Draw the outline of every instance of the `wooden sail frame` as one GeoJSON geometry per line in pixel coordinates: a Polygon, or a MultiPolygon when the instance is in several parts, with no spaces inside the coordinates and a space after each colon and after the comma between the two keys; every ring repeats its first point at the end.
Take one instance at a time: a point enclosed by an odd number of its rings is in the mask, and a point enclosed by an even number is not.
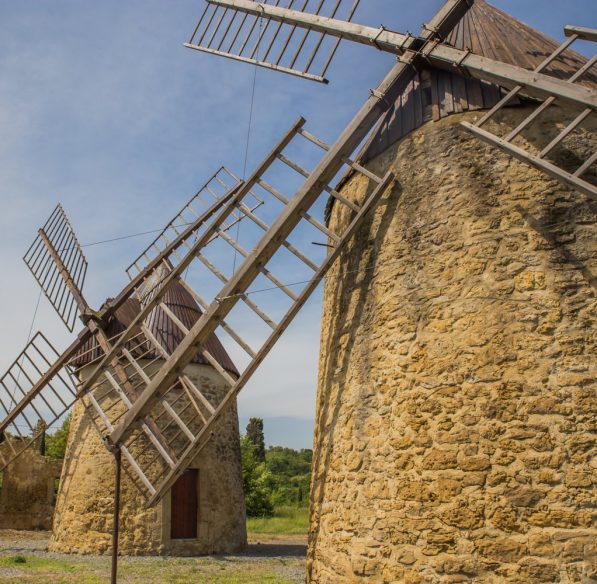
{"type": "Polygon", "coordinates": [[[411,35],[391,31],[385,27],[375,28],[249,0],[205,0],[210,4],[248,14],[256,15],[274,22],[283,22],[366,45],[397,55],[400,60],[414,49],[422,55],[428,65],[449,71],[457,70],[463,74],[510,90],[478,124],[462,123],[462,127],[480,139],[537,168],[547,174],[593,198],[597,198],[597,185],[583,178],[597,161],[597,153],[590,154],[572,173],[545,159],[549,153],[590,116],[594,114],[597,107],[597,89],[576,83],[593,68],[597,61],[597,54],[583,65],[568,79],[561,79],[545,72],[545,68],[578,40],[595,41],[597,30],[578,26],[566,26],[565,32],[569,39],[559,47],[533,71],[451,46],[443,42],[446,35],[436,35],[433,42],[418,48],[419,41],[411,44],[411,35]],[[511,143],[512,139],[532,122],[555,101],[569,108],[582,108],[577,117],[549,144],[537,155],[511,143]],[[539,99],[544,103],[506,137],[498,137],[480,128],[488,119],[519,95],[539,99]]]}
{"type": "MultiPolygon", "coordinates": [[[[339,45],[341,39],[313,29],[302,30],[293,23],[287,23],[281,20],[271,26],[271,19],[263,18],[259,12],[241,14],[227,6],[221,6],[207,1],[204,10],[189,41],[184,45],[188,48],[223,57],[322,83],[329,83],[325,76],[339,45]],[[321,53],[325,53],[325,58],[319,58],[321,53]]],[[[324,17],[343,16],[347,21],[351,21],[361,0],[282,0],[287,4],[286,9],[299,8],[300,12],[311,11],[315,16],[324,17]]],[[[272,0],[272,5],[266,0],[265,5],[277,8],[280,4],[281,0],[272,0]]]]}
{"type": "Polygon", "coordinates": [[[73,331],[78,315],[83,313],[87,307],[82,296],[82,292],[88,264],[78,240],[62,206],[58,204],[42,228],[38,230],[38,235],[25,254],[23,259],[49,301],[69,331],[73,331]]]}

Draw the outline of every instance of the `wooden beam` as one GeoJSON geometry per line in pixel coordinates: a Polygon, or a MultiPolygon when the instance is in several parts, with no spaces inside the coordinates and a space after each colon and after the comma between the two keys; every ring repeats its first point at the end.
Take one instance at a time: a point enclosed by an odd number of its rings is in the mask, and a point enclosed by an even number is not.
{"type": "MultiPolygon", "coordinates": [[[[130,397],[134,399],[138,393],[133,387],[123,365],[119,362],[117,356],[111,359],[110,364],[118,378],[118,382],[112,378],[108,370],[104,370],[104,375],[118,394],[121,400],[128,409],[132,406],[130,400],[126,395],[120,384],[130,393],[130,397]]],[[[147,416],[146,416],[141,427],[152,443],[159,444],[158,453],[170,451],[166,460],[169,464],[176,456],[174,451],[169,445],[167,440],[155,422],[147,416]]],[[[88,325],[90,330],[94,333],[96,341],[105,354],[110,353],[112,348],[110,341],[105,331],[99,327],[95,321],[91,320],[88,325]]],[[[123,348],[123,353],[136,370],[144,376],[144,372],[127,350],[123,348]]],[[[144,380],[149,379],[145,376],[144,380]]]]}
{"type": "Polygon", "coordinates": [[[328,84],[328,80],[321,76],[303,72],[278,65],[276,65],[255,59],[233,54],[188,43],[184,43],[184,46],[191,49],[239,61],[250,64],[258,65],[262,67],[295,76],[304,78],[324,84],[328,84]]]}
{"type": "Polygon", "coordinates": [[[59,274],[62,278],[69,290],[73,296],[81,314],[89,313],[89,306],[65,265],[42,227],[38,232],[39,236],[46,246],[52,258],[58,269],[59,274]]]}
{"type": "MultiPolygon", "coordinates": [[[[520,85],[517,85],[505,96],[488,111],[484,115],[476,124],[479,127],[483,126],[498,111],[512,100],[524,88],[520,85]]],[[[574,35],[563,43],[550,55],[533,70],[536,72],[541,72],[571,45],[578,37],[574,35]]],[[[568,80],[573,82],[574,78],[568,80]]]]}
{"type": "Polygon", "coordinates": [[[543,158],[569,135],[592,113],[593,110],[587,109],[582,112],[548,144],[541,152],[539,156],[541,158],[543,158]]]}
{"type": "MultiPolygon", "coordinates": [[[[139,419],[150,410],[153,403],[175,380],[184,368],[193,358],[197,350],[215,330],[219,323],[234,307],[244,293],[260,272],[260,267],[266,264],[301,219],[301,215],[308,210],[341,168],[343,159],[350,156],[412,79],[416,67],[422,58],[418,51],[407,51],[400,61],[396,63],[377,89],[373,91],[363,106],[275,221],[256,247],[251,257],[245,261],[220,292],[218,296],[178,346],[131,409],[121,420],[109,438],[114,445],[125,439],[139,419]]],[[[455,23],[459,21],[469,8],[469,0],[448,0],[426,28],[419,39],[407,39],[407,47],[420,48],[437,36],[441,38],[450,32],[455,23]]]]}
{"type": "MultiPolygon", "coordinates": [[[[220,325],[241,348],[252,358],[254,358],[256,354],[249,344],[230,326],[225,321],[221,321],[220,325]]],[[[184,280],[182,279],[178,281],[182,287],[190,293],[204,311],[208,307],[208,303],[184,280]]]]}
{"type": "Polygon", "coordinates": [[[574,35],[583,40],[589,40],[587,41],[597,42],[597,29],[577,26],[568,25],[564,27],[564,32],[567,37],[570,37],[574,35]]]}
{"type": "Polygon", "coordinates": [[[524,88],[523,92],[529,95],[543,99],[553,96],[578,106],[597,110],[597,90],[565,81],[537,72],[530,71],[519,67],[463,51],[444,45],[437,45],[429,52],[428,57],[431,64],[451,70],[456,66],[465,70],[474,77],[509,88],[520,85],[524,88]]]}
{"type": "MultiPolygon", "coordinates": [[[[379,28],[370,27],[338,19],[331,18],[263,3],[247,0],[207,0],[208,3],[271,20],[288,24],[356,42],[363,43],[380,48],[387,51],[399,54],[403,52],[402,46],[409,40],[409,36],[379,28]]],[[[186,44],[192,48],[198,47],[186,44]]],[[[206,52],[215,52],[210,49],[206,52]]]]}
{"type": "Polygon", "coordinates": [[[533,155],[522,149],[476,126],[467,122],[461,122],[462,126],[478,138],[493,146],[500,148],[516,158],[536,168],[576,189],[585,194],[594,200],[597,200],[597,187],[543,159],[533,155]]]}

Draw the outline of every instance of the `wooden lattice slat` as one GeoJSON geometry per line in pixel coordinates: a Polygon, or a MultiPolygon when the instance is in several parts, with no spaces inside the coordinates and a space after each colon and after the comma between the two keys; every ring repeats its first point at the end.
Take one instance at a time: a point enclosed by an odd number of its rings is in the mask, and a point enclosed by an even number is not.
{"type": "Polygon", "coordinates": [[[39,231],[37,237],[23,258],[32,273],[48,299],[68,329],[72,332],[78,315],[84,305],[81,294],[87,270],[87,261],[70,223],[60,203],[55,209],[46,223],[39,231]]]}
{"type": "MultiPolygon", "coordinates": [[[[239,12],[235,7],[218,5],[218,1],[206,0],[206,5],[190,40],[185,46],[189,48],[255,65],[319,82],[326,83],[325,75],[341,40],[324,33],[311,30],[302,30],[295,25],[273,20],[263,13],[253,14],[239,12]]],[[[320,17],[343,18],[351,20],[361,0],[267,0],[263,3],[274,7],[283,6],[288,9],[320,17]]],[[[257,6],[257,1],[248,3],[257,6]]]]}

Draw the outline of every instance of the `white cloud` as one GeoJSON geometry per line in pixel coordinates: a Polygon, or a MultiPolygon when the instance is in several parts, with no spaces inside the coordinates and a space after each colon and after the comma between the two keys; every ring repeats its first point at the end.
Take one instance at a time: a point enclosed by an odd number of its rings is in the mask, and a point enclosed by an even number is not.
{"type": "MultiPolygon", "coordinates": [[[[0,259],[2,267],[0,282],[0,369],[7,367],[24,343],[38,295],[36,284],[20,259],[58,200],[62,201],[83,244],[161,227],[208,176],[223,163],[242,174],[253,69],[247,66],[184,49],[181,44],[193,29],[201,5],[194,0],[166,3],[156,0],[107,1],[101,2],[67,0],[12,2],[5,0],[0,5],[0,259]]],[[[299,114],[306,115],[309,129],[329,142],[335,138],[386,71],[393,59],[364,47],[343,44],[329,74],[333,84],[325,87],[263,70],[258,70],[249,165],[255,165],[299,114]]],[[[240,398],[241,411],[248,415],[313,417],[320,311],[318,295],[284,336],[240,398]]],[[[125,281],[123,269],[151,237],[147,236],[84,249],[91,263],[86,291],[91,302],[97,307],[107,295],[115,295],[125,281]]],[[[413,31],[440,6],[441,0],[402,2],[394,23],[396,0],[362,3],[357,19],[366,23],[413,31]]],[[[563,6],[550,1],[551,13],[536,14],[536,1],[501,0],[498,4],[549,27],[554,35],[564,21],[563,6]]],[[[66,345],[68,334],[43,298],[35,327],[44,329],[59,346],[66,345]]],[[[590,12],[591,0],[575,0],[564,7],[579,14],[590,12]]]]}

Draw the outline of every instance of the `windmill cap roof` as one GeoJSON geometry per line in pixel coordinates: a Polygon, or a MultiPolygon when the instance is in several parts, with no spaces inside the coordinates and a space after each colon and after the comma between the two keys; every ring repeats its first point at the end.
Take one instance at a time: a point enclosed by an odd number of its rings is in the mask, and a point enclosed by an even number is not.
{"type": "MultiPolygon", "coordinates": [[[[462,50],[470,49],[475,54],[531,70],[537,67],[559,47],[561,43],[490,4],[484,0],[475,0],[475,2],[445,40],[446,43],[462,50]]],[[[588,60],[574,51],[567,50],[543,71],[548,74],[564,79],[571,77],[588,60]]]]}
{"type": "MultiPolygon", "coordinates": [[[[202,311],[188,291],[180,283],[175,282],[166,291],[162,300],[165,305],[187,329],[191,329],[201,316],[202,311]]],[[[185,335],[164,310],[158,306],[150,314],[145,321],[145,325],[162,346],[171,355],[183,339],[185,335]]],[[[105,330],[107,336],[111,338],[125,331],[141,311],[141,304],[139,300],[131,297],[117,310],[115,315],[111,317],[105,330]]],[[[222,344],[216,335],[212,333],[201,347],[210,353],[221,367],[231,373],[238,376],[239,372],[222,344]]],[[[71,362],[75,367],[83,367],[100,356],[100,351],[94,338],[90,338],[71,362]]],[[[208,361],[198,351],[191,363],[210,365],[208,361]]],[[[157,351],[153,351],[144,356],[149,359],[160,357],[157,351]]]]}
{"type": "MultiPolygon", "coordinates": [[[[415,73],[414,78],[382,117],[378,124],[364,144],[357,157],[363,164],[371,160],[429,120],[438,120],[451,114],[492,108],[505,95],[505,91],[496,85],[463,74],[460,70],[453,68],[448,71],[427,65],[415,73]],[[422,88],[426,82],[428,94],[422,88]]],[[[461,50],[469,50],[475,54],[533,71],[562,44],[483,0],[475,0],[471,7],[443,42],[461,50]]],[[[587,63],[588,59],[568,48],[541,72],[562,79],[568,79],[587,63]]],[[[589,71],[577,83],[597,87],[597,75],[589,71]]],[[[329,221],[335,199],[330,197],[326,206],[325,219],[329,221]]],[[[336,189],[341,189],[344,183],[355,171],[349,170],[339,183],[336,189]]],[[[520,105],[520,100],[516,97],[510,101],[510,105],[520,105]]]]}

